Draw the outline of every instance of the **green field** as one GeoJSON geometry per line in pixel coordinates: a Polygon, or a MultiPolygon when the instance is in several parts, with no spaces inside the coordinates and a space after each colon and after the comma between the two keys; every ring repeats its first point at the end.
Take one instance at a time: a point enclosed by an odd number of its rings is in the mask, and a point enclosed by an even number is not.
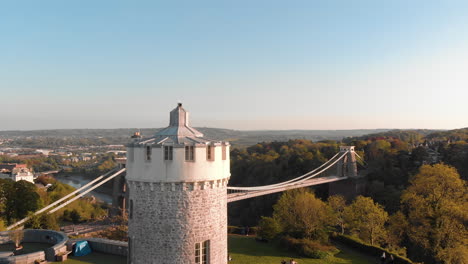
{"type": "MultiPolygon", "coordinates": [[[[378,263],[378,256],[372,257],[362,254],[341,244],[335,245],[340,249],[340,253],[327,259],[316,259],[304,258],[299,256],[293,252],[283,249],[277,244],[258,242],[252,237],[239,236],[235,235],[229,235],[229,254],[233,260],[228,264],[280,264],[283,259],[288,261],[292,258],[296,260],[300,264],[373,264],[378,263]]],[[[78,257],[71,256],[69,260],[62,263],[71,264],[86,264],[90,263],[97,264],[126,264],[126,258],[94,252],[88,256],[78,257]]]]}
{"type": "Polygon", "coordinates": [[[301,257],[294,253],[281,248],[279,245],[260,242],[255,241],[255,239],[251,237],[239,236],[229,236],[229,254],[232,258],[231,264],[280,264],[283,259],[287,261],[294,259],[300,264],[373,264],[378,263],[378,257],[373,258],[355,251],[341,244],[336,245],[341,251],[333,257],[326,259],[313,259],[301,257]]]}

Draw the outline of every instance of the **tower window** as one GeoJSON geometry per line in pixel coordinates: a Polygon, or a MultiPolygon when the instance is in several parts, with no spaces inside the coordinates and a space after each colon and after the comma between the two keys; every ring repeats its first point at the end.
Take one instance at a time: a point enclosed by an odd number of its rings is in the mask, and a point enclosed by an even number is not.
{"type": "Polygon", "coordinates": [[[188,161],[194,161],[194,146],[185,146],[185,160],[188,161]]]}
{"type": "Polygon", "coordinates": [[[225,145],[222,145],[222,160],[226,160],[227,156],[227,152],[226,154],[227,149],[225,145]]]}
{"type": "Polygon", "coordinates": [[[164,146],[164,160],[173,160],[173,146],[164,146]]]}
{"type": "Polygon", "coordinates": [[[151,146],[147,146],[146,149],[146,160],[149,161],[151,160],[152,149],[151,146]]]}
{"type": "Polygon", "coordinates": [[[209,264],[209,240],[207,240],[202,243],[196,243],[195,246],[195,263],[198,264],[209,264]]]}
{"type": "Polygon", "coordinates": [[[208,145],[206,149],[207,155],[207,160],[212,161],[214,160],[214,147],[210,145],[208,145]]]}

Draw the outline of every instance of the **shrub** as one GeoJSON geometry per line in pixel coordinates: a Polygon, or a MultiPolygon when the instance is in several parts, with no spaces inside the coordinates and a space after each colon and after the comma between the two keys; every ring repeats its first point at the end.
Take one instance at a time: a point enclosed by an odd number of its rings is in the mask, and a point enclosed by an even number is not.
{"type": "Polygon", "coordinates": [[[238,231],[239,227],[235,226],[228,226],[228,234],[238,234],[238,231]]]}
{"type": "Polygon", "coordinates": [[[29,216],[30,217],[28,221],[24,224],[24,227],[30,229],[46,229],[59,230],[59,226],[57,222],[56,217],[53,215],[47,214],[35,215],[31,212],[29,216]]]}
{"type": "Polygon", "coordinates": [[[328,245],[324,245],[316,241],[305,239],[297,239],[285,236],[280,241],[281,245],[289,250],[292,250],[303,256],[312,258],[317,259],[323,259],[328,257],[337,253],[339,251],[335,247],[328,245]]]}
{"type": "Polygon", "coordinates": [[[258,235],[263,238],[267,240],[271,240],[277,236],[282,231],[281,226],[274,218],[268,217],[262,217],[262,218],[259,223],[259,226],[258,235]]]}
{"type": "Polygon", "coordinates": [[[250,227],[249,230],[249,235],[257,235],[259,230],[259,228],[257,227],[250,227]]]}

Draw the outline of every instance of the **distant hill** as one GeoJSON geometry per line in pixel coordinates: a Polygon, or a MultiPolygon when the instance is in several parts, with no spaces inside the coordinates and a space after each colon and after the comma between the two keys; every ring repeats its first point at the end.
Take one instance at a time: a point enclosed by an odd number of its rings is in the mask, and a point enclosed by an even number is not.
{"type": "MultiPolygon", "coordinates": [[[[205,137],[216,140],[223,140],[228,141],[234,146],[241,147],[250,146],[260,142],[285,141],[292,139],[305,139],[315,141],[334,140],[343,141],[349,143],[355,140],[366,140],[396,138],[406,142],[420,142],[424,140],[447,140],[449,139],[453,141],[468,140],[468,128],[444,131],[440,130],[416,129],[405,130],[375,129],[337,130],[264,130],[246,131],[227,129],[200,127],[198,129],[204,133],[205,137]]],[[[10,138],[14,140],[0,146],[16,146],[36,148],[52,148],[67,145],[82,145],[87,146],[92,145],[125,144],[130,141],[130,136],[136,131],[140,131],[143,137],[150,137],[162,128],[146,128],[142,129],[132,128],[120,128],[118,129],[63,129],[45,130],[15,131],[0,131],[0,139],[10,138]]]]}
{"type": "Polygon", "coordinates": [[[405,142],[411,142],[416,143],[424,139],[429,135],[435,133],[439,133],[444,132],[440,130],[418,129],[411,129],[405,130],[395,129],[376,133],[371,133],[356,137],[352,137],[344,139],[345,142],[350,142],[354,140],[367,140],[384,139],[388,139],[392,138],[394,139],[398,139],[405,142]]]}
{"type": "MultiPolygon", "coordinates": [[[[142,129],[130,128],[121,128],[119,129],[66,129],[17,131],[0,131],[0,138],[10,138],[15,140],[9,144],[21,146],[21,142],[25,142],[27,147],[53,147],[61,144],[78,145],[84,144],[85,145],[93,144],[97,145],[110,144],[127,144],[130,140],[130,136],[136,131],[140,131],[145,138],[155,134],[161,128],[146,128],[142,129]],[[55,141],[53,145],[50,141],[55,141]]],[[[331,140],[341,140],[348,137],[358,137],[367,134],[382,133],[390,130],[387,129],[368,129],[346,130],[268,130],[246,131],[227,129],[200,127],[199,130],[205,134],[205,137],[217,140],[226,140],[237,146],[249,146],[259,142],[280,141],[286,141],[292,139],[306,139],[314,141],[331,140]]]]}
{"type": "Polygon", "coordinates": [[[305,139],[315,141],[332,140],[336,140],[340,141],[344,138],[349,137],[361,136],[367,134],[388,131],[388,129],[377,129],[341,130],[267,130],[245,131],[230,130],[207,128],[199,128],[207,137],[215,139],[226,140],[237,146],[249,146],[261,142],[283,141],[287,141],[291,139],[305,139]]]}
{"type": "Polygon", "coordinates": [[[466,128],[457,129],[446,131],[440,131],[432,133],[428,135],[427,134],[427,139],[432,140],[444,140],[459,141],[463,140],[468,141],[468,127],[466,128]]]}

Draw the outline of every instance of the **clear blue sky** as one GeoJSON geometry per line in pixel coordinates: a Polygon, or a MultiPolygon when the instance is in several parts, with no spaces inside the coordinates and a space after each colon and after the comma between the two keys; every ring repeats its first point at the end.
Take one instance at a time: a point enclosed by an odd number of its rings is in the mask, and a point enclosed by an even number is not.
{"type": "Polygon", "coordinates": [[[0,2],[0,83],[1,99],[0,130],[23,129],[147,127],[162,127],[168,124],[168,113],[180,100],[191,113],[193,125],[240,129],[344,129],[367,128],[459,128],[468,126],[468,1],[374,1],[242,1],[83,1],[19,1],[0,2]]]}

